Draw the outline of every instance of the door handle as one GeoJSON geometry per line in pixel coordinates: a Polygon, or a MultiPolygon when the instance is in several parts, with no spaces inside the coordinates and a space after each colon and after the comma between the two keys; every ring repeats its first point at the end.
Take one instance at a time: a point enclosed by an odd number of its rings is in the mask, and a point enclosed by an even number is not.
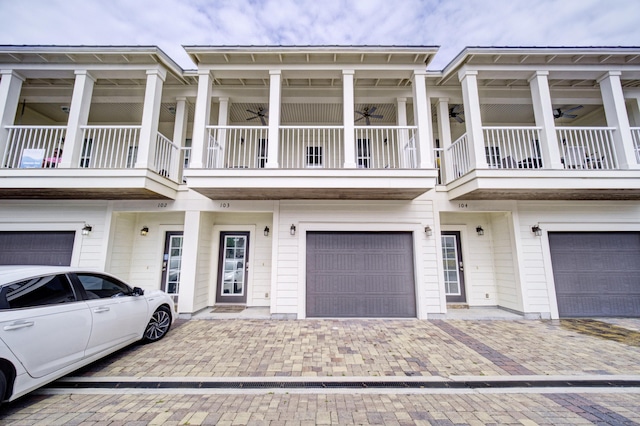
{"type": "Polygon", "coordinates": [[[34,321],[17,321],[13,323],[2,328],[6,331],[14,330],[24,328],[30,327],[34,325],[34,321]]]}
{"type": "Polygon", "coordinates": [[[95,308],[93,312],[96,313],[101,313],[106,312],[110,310],[110,308],[106,307],[97,307],[99,308],[95,308]]]}

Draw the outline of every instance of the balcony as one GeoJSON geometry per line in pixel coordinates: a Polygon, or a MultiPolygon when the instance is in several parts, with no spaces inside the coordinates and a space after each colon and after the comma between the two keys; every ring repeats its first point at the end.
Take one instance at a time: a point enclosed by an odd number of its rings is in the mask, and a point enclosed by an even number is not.
{"type": "MultiPolygon", "coordinates": [[[[639,170],[621,169],[614,143],[614,129],[605,127],[556,127],[557,151],[560,158],[557,164],[548,164],[554,150],[550,150],[548,155],[543,155],[541,143],[541,129],[536,127],[483,127],[484,149],[487,168],[473,168],[468,136],[465,134],[452,143],[450,147],[444,151],[445,179],[450,199],[510,199],[519,200],[534,199],[539,200],[574,199],[579,200],[610,199],[615,200],[640,199],[639,170]]],[[[640,129],[633,129],[635,157],[633,161],[640,162],[640,129]]]]}
{"type": "Polygon", "coordinates": [[[413,199],[435,187],[437,172],[436,168],[424,170],[418,168],[418,154],[416,145],[417,131],[413,126],[355,126],[351,153],[345,149],[345,131],[343,126],[279,126],[277,157],[269,145],[268,127],[228,126],[209,126],[202,169],[186,169],[185,174],[189,187],[213,199],[397,199],[406,200],[413,199]],[[353,165],[345,165],[347,156],[352,156],[353,165]],[[277,161],[273,166],[269,161],[270,152],[277,161]]]}
{"type": "Polygon", "coordinates": [[[145,168],[136,167],[140,137],[140,126],[81,126],[82,142],[76,153],[64,153],[67,126],[8,126],[9,135],[0,166],[0,176],[5,180],[0,192],[0,198],[13,199],[45,198],[56,199],[175,199],[179,178],[180,148],[167,138],[158,133],[152,162],[145,168]]]}

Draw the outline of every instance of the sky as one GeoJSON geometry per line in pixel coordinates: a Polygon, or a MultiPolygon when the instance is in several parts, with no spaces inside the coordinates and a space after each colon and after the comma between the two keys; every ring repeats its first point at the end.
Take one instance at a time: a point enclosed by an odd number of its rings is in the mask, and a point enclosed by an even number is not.
{"type": "Polygon", "coordinates": [[[133,45],[158,46],[185,70],[196,68],[181,46],[190,45],[405,45],[439,46],[440,50],[428,68],[432,70],[443,69],[466,46],[640,46],[640,0],[67,0],[0,0],[0,45],[133,45]]]}

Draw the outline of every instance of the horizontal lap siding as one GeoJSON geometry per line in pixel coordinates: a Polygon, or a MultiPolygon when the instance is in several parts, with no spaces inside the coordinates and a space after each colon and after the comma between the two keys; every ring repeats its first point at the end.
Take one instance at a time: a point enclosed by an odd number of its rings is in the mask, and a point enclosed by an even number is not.
{"type": "MultiPolygon", "coordinates": [[[[276,299],[275,308],[277,313],[297,313],[305,283],[301,279],[300,265],[305,262],[305,252],[301,250],[301,239],[305,235],[300,231],[302,223],[323,225],[323,230],[331,230],[333,223],[341,231],[358,227],[358,231],[381,231],[386,226],[393,226],[403,228],[407,230],[422,229],[424,224],[434,225],[433,204],[429,201],[389,202],[379,201],[326,201],[322,202],[310,201],[280,201],[278,246],[277,277],[275,295],[276,299]],[[299,228],[295,236],[290,236],[290,224],[294,224],[299,228]]],[[[420,252],[418,257],[422,262],[415,265],[416,276],[420,278],[416,285],[418,289],[417,297],[422,299],[422,305],[426,312],[441,312],[435,240],[433,237],[426,237],[422,231],[415,236],[420,252]]],[[[313,226],[308,229],[314,231],[313,226]]]]}
{"type": "Polygon", "coordinates": [[[614,201],[600,202],[586,201],[582,202],[564,201],[535,202],[531,201],[520,201],[518,206],[520,249],[521,257],[523,298],[527,304],[526,312],[550,312],[550,293],[553,291],[548,276],[553,271],[545,269],[552,266],[545,264],[542,237],[535,236],[531,231],[531,226],[539,222],[544,230],[546,224],[552,224],[554,230],[561,231],[577,226],[582,230],[587,231],[599,226],[611,231],[618,230],[623,226],[640,227],[640,205],[636,202],[614,201]]]}

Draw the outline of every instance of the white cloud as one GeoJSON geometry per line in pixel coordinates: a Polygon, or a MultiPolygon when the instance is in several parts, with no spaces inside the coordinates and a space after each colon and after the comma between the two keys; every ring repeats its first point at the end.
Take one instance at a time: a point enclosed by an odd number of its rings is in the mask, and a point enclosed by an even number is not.
{"type": "Polygon", "coordinates": [[[38,0],[0,1],[0,44],[157,45],[185,68],[194,68],[181,45],[316,45],[329,44],[352,45],[371,44],[394,45],[440,45],[441,49],[431,67],[442,68],[465,46],[531,46],[640,45],[640,26],[636,22],[640,12],[640,1],[631,0],[510,0],[439,0],[261,0],[38,0]]]}

